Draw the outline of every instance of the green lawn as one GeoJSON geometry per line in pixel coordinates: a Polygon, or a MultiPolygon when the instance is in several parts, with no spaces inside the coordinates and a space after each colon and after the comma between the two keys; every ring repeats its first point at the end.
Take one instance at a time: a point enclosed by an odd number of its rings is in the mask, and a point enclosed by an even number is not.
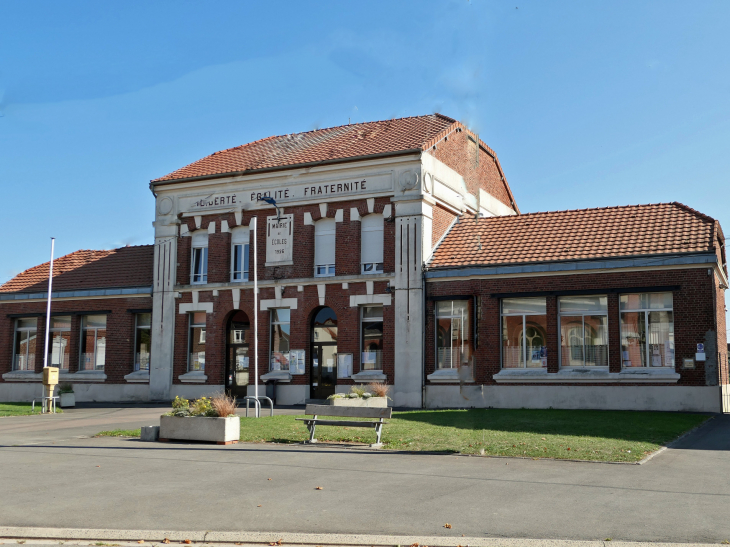
{"type": "Polygon", "coordinates": [[[123,429],[118,429],[106,431],[103,431],[94,436],[125,437],[140,437],[141,433],[141,429],[140,428],[136,429],[131,429],[127,430],[123,429]]]}
{"type": "MultiPolygon", "coordinates": [[[[637,461],[708,419],[709,415],[651,412],[563,410],[533,410],[474,409],[458,410],[395,412],[383,429],[383,448],[395,450],[454,452],[489,455],[632,462],[637,461]]],[[[261,418],[241,418],[241,442],[300,442],[308,438],[306,427],[293,416],[276,416],[261,418]]],[[[369,428],[317,427],[317,439],[321,441],[375,443],[375,432],[369,428]]]]}
{"type": "MultiPolygon", "coordinates": [[[[40,414],[41,412],[41,405],[39,401],[35,406],[35,410],[31,410],[31,403],[0,403],[0,417],[40,414]]],[[[56,413],[61,413],[62,411],[59,406],[57,408],[56,413]]]]}
{"type": "MultiPolygon", "coordinates": [[[[710,415],[656,412],[501,409],[456,410],[395,412],[383,429],[384,449],[414,451],[452,452],[484,455],[628,462],[638,461],[708,419],[710,415]]],[[[275,417],[241,418],[241,442],[299,443],[308,438],[307,428],[292,415],[280,415],[275,417]]],[[[374,429],[323,426],[317,428],[317,440],[324,442],[355,443],[375,443],[374,429]]],[[[100,436],[140,436],[138,430],[101,431],[100,436]]]]}

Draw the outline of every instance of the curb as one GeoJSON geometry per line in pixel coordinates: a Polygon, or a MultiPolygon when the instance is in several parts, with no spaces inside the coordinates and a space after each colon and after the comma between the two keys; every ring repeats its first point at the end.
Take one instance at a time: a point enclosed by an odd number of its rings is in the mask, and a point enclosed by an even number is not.
{"type": "Polygon", "coordinates": [[[436,536],[417,536],[350,534],[325,534],[303,533],[187,531],[159,530],[135,530],[11,527],[0,527],[0,539],[21,540],[32,545],[34,540],[50,545],[49,540],[62,540],[67,543],[77,540],[86,542],[102,540],[128,542],[136,546],[140,540],[153,543],[167,539],[171,542],[248,545],[309,545],[356,546],[485,547],[695,547],[701,547],[718,544],[696,543],[665,543],[600,540],[574,540],[436,536]]]}

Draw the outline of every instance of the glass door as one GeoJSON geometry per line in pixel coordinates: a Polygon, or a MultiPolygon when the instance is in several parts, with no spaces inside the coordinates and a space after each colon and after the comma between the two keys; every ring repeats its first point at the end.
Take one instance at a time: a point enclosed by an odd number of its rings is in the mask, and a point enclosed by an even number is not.
{"type": "Polygon", "coordinates": [[[225,386],[227,393],[240,399],[247,395],[247,389],[249,382],[249,346],[248,339],[250,332],[250,326],[245,312],[237,312],[231,319],[228,324],[225,386]]]}
{"type": "Polygon", "coordinates": [[[336,357],[337,349],[337,318],[332,308],[322,308],[316,315],[312,325],[311,362],[311,381],[310,398],[315,399],[325,399],[334,394],[337,381],[336,357]]]}

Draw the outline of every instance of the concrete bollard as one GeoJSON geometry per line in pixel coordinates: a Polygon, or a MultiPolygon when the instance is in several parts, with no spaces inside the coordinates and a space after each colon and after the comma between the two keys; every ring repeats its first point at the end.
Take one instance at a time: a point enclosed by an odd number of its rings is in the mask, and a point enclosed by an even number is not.
{"type": "Polygon", "coordinates": [[[150,442],[154,442],[158,441],[160,426],[142,426],[141,429],[141,441],[150,442]]]}

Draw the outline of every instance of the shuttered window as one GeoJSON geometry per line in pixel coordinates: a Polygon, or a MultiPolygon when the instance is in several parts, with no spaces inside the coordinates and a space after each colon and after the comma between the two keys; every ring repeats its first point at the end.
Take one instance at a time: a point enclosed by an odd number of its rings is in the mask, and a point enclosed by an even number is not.
{"type": "Polygon", "coordinates": [[[335,276],[335,235],[336,225],[334,219],[327,218],[319,220],[315,224],[315,276],[321,277],[324,276],[335,276]]]}
{"type": "Polygon", "coordinates": [[[361,223],[361,255],[362,273],[369,274],[382,273],[383,269],[384,220],[382,214],[371,214],[362,218],[361,223]]]}

